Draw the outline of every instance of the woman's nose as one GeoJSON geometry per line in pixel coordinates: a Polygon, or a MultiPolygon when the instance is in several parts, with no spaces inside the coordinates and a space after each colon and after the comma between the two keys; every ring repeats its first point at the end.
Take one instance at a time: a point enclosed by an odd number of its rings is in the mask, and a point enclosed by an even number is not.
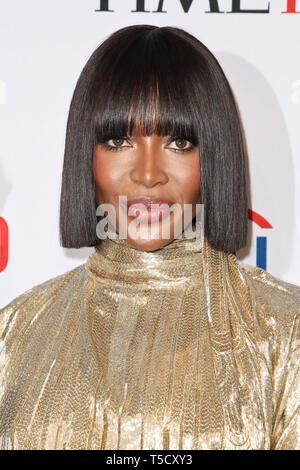
{"type": "Polygon", "coordinates": [[[137,153],[135,161],[134,166],[130,173],[130,176],[133,182],[137,183],[149,188],[153,187],[158,184],[164,184],[168,182],[168,176],[166,171],[163,167],[163,157],[160,150],[157,145],[146,144],[141,146],[137,149],[137,153]]]}

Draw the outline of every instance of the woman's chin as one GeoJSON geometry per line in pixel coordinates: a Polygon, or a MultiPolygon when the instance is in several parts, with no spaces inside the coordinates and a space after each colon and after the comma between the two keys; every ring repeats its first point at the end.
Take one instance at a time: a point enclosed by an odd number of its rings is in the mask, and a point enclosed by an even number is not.
{"type": "Polygon", "coordinates": [[[141,237],[136,239],[131,238],[128,235],[127,239],[128,243],[135,248],[144,251],[154,251],[159,249],[168,244],[173,240],[171,239],[164,239],[160,238],[152,239],[151,238],[147,239],[141,237]]]}
{"type": "Polygon", "coordinates": [[[153,251],[158,249],[168,244],[173,238],[173,231],[171,227],[164,231],[162,230],[162,226],[161,221],[150,222],[152,223],[141,223],[137,225],[138,226],[129,224],[127,231],[127,240],[129,244],[138,249],[146,251],[153,251]]]}

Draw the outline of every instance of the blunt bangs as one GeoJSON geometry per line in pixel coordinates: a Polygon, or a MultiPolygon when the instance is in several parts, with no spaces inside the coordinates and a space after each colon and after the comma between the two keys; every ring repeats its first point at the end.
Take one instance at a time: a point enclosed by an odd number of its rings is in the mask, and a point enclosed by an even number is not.
{"type": "Polygon", "coordinates": [[[153,134],[175,136],[189,140],[199,148],[201,201],[204,205],[205,235],[212,246],[219,250],[234,253],[247,243],[248,207],[245,172],[245,156],[240,121],[231,88],[216,58],[198,39],[182,29],[173,27],[158,27],[150,25],[136,25],[123,28],[110,35],[94,52],[85,66],[78,80],[71,102],[67,126],[60,209],[60,238],[62,246],[75,248],[98,245],[101,241],[96,237],[96,226],[98,221],[96,216],[95,183],[92,170],[92,158],[94,146],[108,138],[131,136],[134,129],[146,137],[153,134]]]}
{"type": "Polygon", "coordinates": [[[110,52],[114,55],[119,54],[111,67],[105,70],[105,75],[99,74],[98,79],[100,83],[106,80],[110,84],[108,89],[100,87],[94,119],[96,144],[105,136],[121,136],[132,135],[134,128],[146,137],[153,134],[178,136],[198,140],[198,134],[193,107],[192,70],[191,69],[192,61],[197,59],[196,53],[194,59],[191,56],[191,48],[190,44],[185,44],[185,50],[176,48],[176,44],[163,36],[161,41],[155,41],[155,36],[151,30],[142,36],[138,36],[131,44],[120,51],[120,45],[116,44],[116,51],[110,52]]]}

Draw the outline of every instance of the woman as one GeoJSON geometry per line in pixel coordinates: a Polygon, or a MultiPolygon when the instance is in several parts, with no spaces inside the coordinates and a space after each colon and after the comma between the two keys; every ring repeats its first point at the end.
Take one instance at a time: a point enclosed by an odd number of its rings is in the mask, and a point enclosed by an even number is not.
{"type": "Polygon", "coordinates": [[[138,25],[120,29],[105,40],[94,52],[81,73],[73,95],[68,120],[61,194],[60,230],[62,247],[95,246],[94,251],[83,265],[35,287],[16,298],[0,312],[1,346],[0,443],[4,449],[300,449],[299,410],[299,332],[300,288],[277,279],[262,269],[239,264],[235,253],[247,243],[247,204],[243,145],[239,120],[231,89],[218,62],[205,46],[190,34],[178,28],[138,25]],[[204,207],[204,238],[196,230],[191,237],[186,235],[186,227],[197,227],[198,206],[204,207]],[[165,237],[161,229],[167,220],[171,231],[165,237]],[[182,212],[166,211],[175,204],[182,212]],[[153,202],[166,203],[151,211],[153,202]],[[148,236],[149,224],[157,236],[148,236]],[[140,232],[134,223],[140,216],[140,232]],[[193,211],[184,212],[189,204],[193,211]],[[127,199],[119,206],[121,196],[127,199]]]}

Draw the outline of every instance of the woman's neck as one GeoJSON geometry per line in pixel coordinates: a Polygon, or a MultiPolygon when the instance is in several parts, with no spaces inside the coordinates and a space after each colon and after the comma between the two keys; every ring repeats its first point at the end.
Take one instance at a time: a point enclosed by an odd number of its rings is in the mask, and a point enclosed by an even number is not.
{"type": "Polygon", "coordinates": [[[95,251],[89,258],[87,262],[87,267],[90,272],[100,280],[109,280],[112,282],[131,283],[144,283],[148,285],[163,286],[181,283],[193,278],[202,272],[202,267],[203,249],[205,241],[204,237],[199,236],[199,232],[194,231],[188,235],[183,231],[182,238],[175,238],[169,243],[154,251],[148,251],[140,250],[135,247],[126,239],[122,239],[116,233],[110,232],[110,237],[103,240],[95,247],[95,251]]]}

